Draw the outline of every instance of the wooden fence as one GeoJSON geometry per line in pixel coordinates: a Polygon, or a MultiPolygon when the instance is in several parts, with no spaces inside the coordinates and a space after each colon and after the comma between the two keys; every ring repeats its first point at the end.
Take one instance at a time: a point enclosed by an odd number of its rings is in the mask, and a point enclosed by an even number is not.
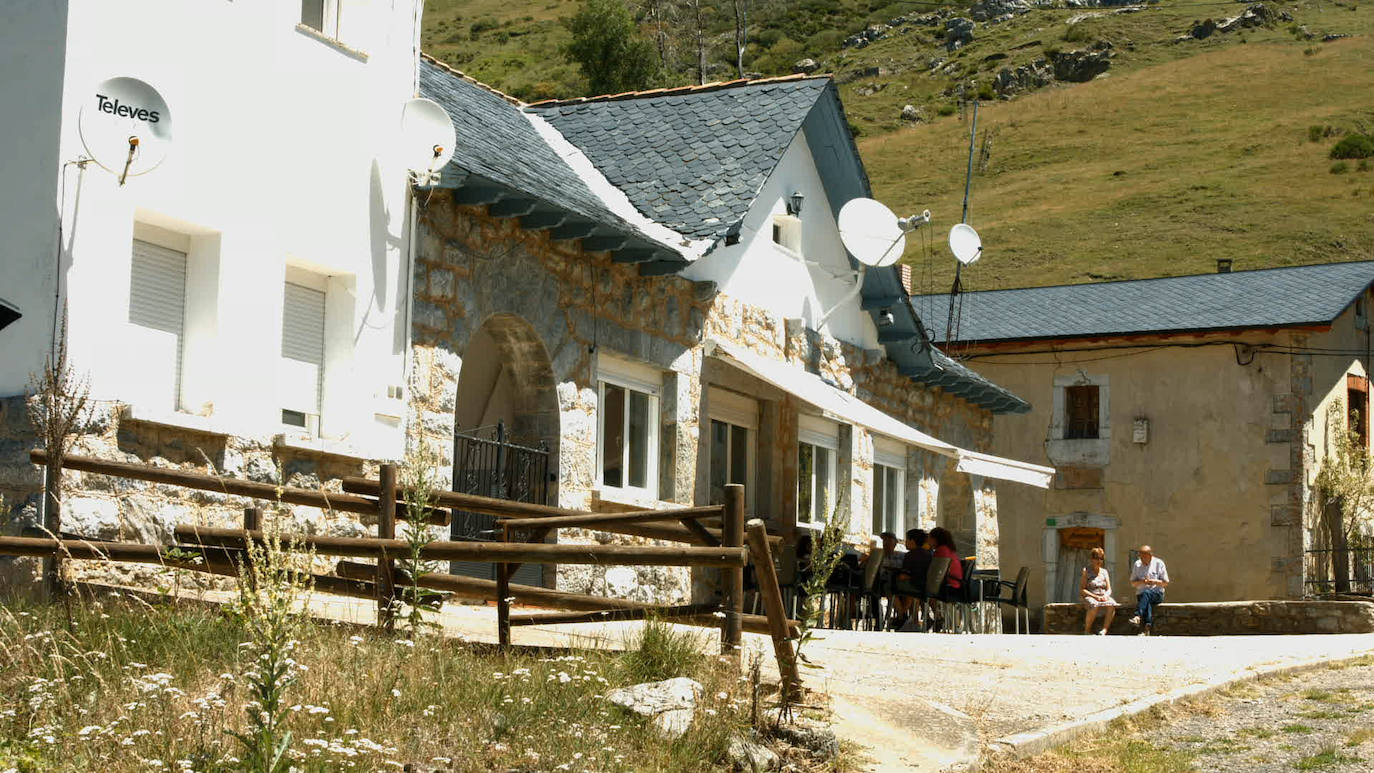
{"type": "MultiPolygon", "coordinates": [[[[723,653],[738,657],[744,630],[771,636],[784,689],[795,695],[800,686],[793,648],[796,624],[786,617],[768,535],[762,520],[745,521],[744,490],[740,485],[727,485],[725,505],[614,513],[594,513],[444,491],[429,492],[431,508],[420,514],[425,524],[447,525],[447,507],[496,516],[502,533],[500,542],[431,542],[420,551],[421,559],[495,563],[495,581],[443,573],[407,574],[395,562],[410,557],[410,543],[396,537],[396,520],[408,517],[394,464],[382,464],[378,480],[345,478],[344,493],[280,486],[194,472],[67,455],[62,468],[287,504],[310,506],[358,515],[364,523],[375,522],[377,536],[357,538],[280,534],[279,541],[285,547],[329,557],[374,559],[372,565],[340,560],[333,574],[310,574],[315,591],[376,600],[378,625],[393,628],[398,584],[497,603],[498,642],[509,647],[512,626],[638,620],[651,617],[720,628],[723,653]],[[523,563],[676,566],[721,569],[723,589],[721,603],[658,605],[510,583],[515,570],[523,563]],[[552,530],[569,526],[678,543],[674,545],[587,545],[544,542],[552,530]],[[744,569],[752,563],[766,615],[744,614],[744,569]],[[512,614],[512,602],[562,611],[512,614]]],[[[176,545],[167,546],[86,540],[74,534],[0,537],[0,554],[145,563],[237,577],[248,560],[250,544],[265,544],[261,510],[251,506],[244,511],[243,528],[217,528],[188,524],[175,526],[176,545]]],[[[32,462],[48,468],[47,453],[37,450],[30,453],[32,462]]]]}

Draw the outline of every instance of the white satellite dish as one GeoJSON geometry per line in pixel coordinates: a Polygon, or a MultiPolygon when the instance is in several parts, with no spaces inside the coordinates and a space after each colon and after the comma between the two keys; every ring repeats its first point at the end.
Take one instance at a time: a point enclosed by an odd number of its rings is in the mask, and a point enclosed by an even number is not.
{"type": "Polygon", "coordinates": [[[127,177],[144,174],[152,170],[165,158],[172,141],[172,116],[167,104],[159,92],[146,82],[130,77],[116,77],[102,81],[86,96],[81,108],[78,123],[81,140],[88,154],[102,167],[117,175],[122,186],[127,177]]]}
{"type": "Polygon", "coordinates": [[[445,109],[434,101],[423,98],[413,98],[405,104],[402,114],[402,151],[404,163],[418,185],[431,185],[437,183],[440,171],[453,156],[456,137],[454,126],[445,109]]]}
{"type": "Polygon", "coordinates": [[[975,230],[967,224],[961,223],[952,227],[949,234],[949,247],[960,264],[967,265],[977,261],[981,255],[982,249],[981,239],[975,230]]]}
{"type": "Polygon", "coordinates": [[[882,203],[869,198],[857,198],[849,201],[841,208],[838,218],[838,226],[843,244],[853,257],[866,266],[883,267],[895,264],[902,256],[905,246],[905,235],[896,215],[882,203]]]}

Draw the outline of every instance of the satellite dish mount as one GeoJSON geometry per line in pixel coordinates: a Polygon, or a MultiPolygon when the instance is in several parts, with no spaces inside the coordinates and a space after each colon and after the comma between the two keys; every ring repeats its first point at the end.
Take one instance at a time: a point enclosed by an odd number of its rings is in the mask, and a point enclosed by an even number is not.
{"type": "Polygon", "coordinates": [[[913,231],[930,220],[930,210],[905,218],[898,218],[885,204],[869,198],[856,198],[849,201],[841,208],[837,221],[842,242],[847,250],[860,265],[854,276],[856,286],[822,315],[816,324],[818,330],[838,308],[849,301],[860,292],[864,273],[868,267],[888,267],[898,262],[904,253],[906,233],[913,231]]]}
{"type": "Polygon", "coordinates": [[[404,104],[401,121],[402,137],[401,148],[410,179],[415,185],[426,187],[437,185],[441,178],[441,171],[453,155],[456,142],[456,136],[453,124],[445,109],[434,101],[423,98],[414,98],[404,104]]]}

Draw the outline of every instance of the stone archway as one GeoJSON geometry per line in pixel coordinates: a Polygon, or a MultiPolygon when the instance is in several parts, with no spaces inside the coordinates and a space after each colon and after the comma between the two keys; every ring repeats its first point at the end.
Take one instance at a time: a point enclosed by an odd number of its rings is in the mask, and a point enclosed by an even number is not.
{"type": "Polygon", "coordinates": [[[535,447],[542,443],[548,448],[553,459],[557,459],[559,435],[559,410],[554,372],[548,351],[538,333],[528,321],[516,314],[496,314],[487,318],[471,336],[463,356],[455,400],[455,432],[467,432],[492,427],[503,421],[512,442],[535,447]]]}
{"type": "MultiPolygon", "coordinates": [[[[457,380],[454,413],[453,475],[454,491],[541,504],[557,502],[560,415],[552,361],[539,334],[529,322],[518,315],[502,313],[489,316],[468,339],[457,380]]],[[[489,515],[454,511],[452,539],[489,539],[495,520],[489,515]]],[[[450,572],[495,579],[495,566],[486,563],[452,562],[450,572]]],[[[524,584],[545,584],[545,567],[528,563],[518,569],[512,581],[524,584]]]]}

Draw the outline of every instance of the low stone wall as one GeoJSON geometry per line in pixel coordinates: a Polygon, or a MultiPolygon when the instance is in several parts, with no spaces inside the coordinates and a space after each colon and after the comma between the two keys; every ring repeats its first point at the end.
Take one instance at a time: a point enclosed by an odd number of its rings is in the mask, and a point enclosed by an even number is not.
{"type": "MultiPolygon", "coordinates": [[[[1374,633],[1374,601],[1293,601],[1265,600],[1255,601],[1189,603],[1164,603],[1156,607],[1153,634],[1183,636],[1345,633],[1374,633]]],[[[1054,634],[1077,634],[1083,631],[1084,609],[1081,605],[1062,603],[1044,605],[1042,632],[1054,634]]],[[[1115,635],[1131,635],[1138,631],[1127,622],[1134,613],[1134,604],[1123,604],[1119,609],[1109,633],[1115,635]]],[[[1094,627],[1100,626],[1100,615],[1094,627]]]]}

